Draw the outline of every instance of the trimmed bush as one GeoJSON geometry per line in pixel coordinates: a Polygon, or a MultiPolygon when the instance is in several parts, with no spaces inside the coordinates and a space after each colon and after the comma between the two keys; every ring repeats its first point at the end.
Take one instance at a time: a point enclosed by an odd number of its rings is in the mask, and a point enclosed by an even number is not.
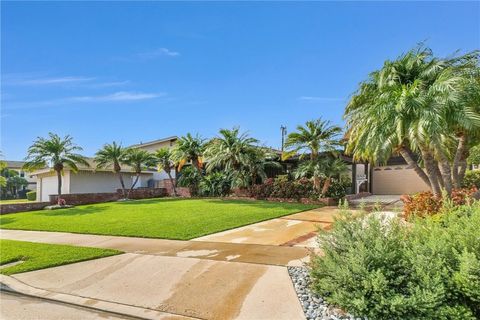
{"type": "Polygon", "coordinates": [[[36,201],[37,194],[36,191],[29,191],[31,192],[27,192],[26,195],[27,199],[30,201],[36,201]]]}
{"type": "Polygon", "coordinates": [[[472,170],[466,172],[464,179],[462,183],[462,186],[466,188],[475,188],[480,189],[480,170],[472,170]]]}
{"type": "Polygon", "coordinates": [[[367,317],[373,319],[480,319],[480,240],[478,242],[480,226],[480,203],[476,203],[455,208],[436,217],[418,218],[407,224],[399,219],[394,219],[388,222],[373,215],[358,217],[347,216],[335,222],[330,233],[324,232],[320,234],[319,238],[324,256],[313,257],[311,274],[315,291],[329,302],[358,317],[367,317]]]}
{"type": "MultiPolygon", "coordinates": [[[[298,199],[305,198],[318,199],[319,195],[314,187],[311,179],[303,178],[296,180],[288,180],[287,176],[279,176],[274,179],[266,179],[263,184],[256,185],[249,187],[249,196],[260,199],[270,198],[298,199]]],[[[343,198],[345,196],[347,188],[350,188],[352,182],[340,182],[333,180],[325,196],[337,199],[343,198]]]]}

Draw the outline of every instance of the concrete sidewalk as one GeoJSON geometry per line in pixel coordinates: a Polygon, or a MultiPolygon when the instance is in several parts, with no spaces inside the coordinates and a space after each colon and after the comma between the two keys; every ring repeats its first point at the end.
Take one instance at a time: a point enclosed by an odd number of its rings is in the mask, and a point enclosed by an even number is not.
{"type": "Polygon", "coordinates": [[[189,258],[194,258],[221,261],[241,262],[283,266],[292,265],[301,265],[308,257],[310,252],[307,248],[271,245],[264,245],[194,241],[184,241],[127,237],[109,236],[55,232],[12,230],[0,230],[0,238],[13,240],[60,244],[114,249],[130,253],[189,258]]]}
{"type": "Polygon", "coordinates": [[[53,295],[58,294],[86,299],[81,305],[96,305],[99,301],[117,305],[143,309],[163,314],[203,319],[304,319],[303,312],[285,267],[243,263],[215,261],[190,258],[166,257],[127,253],[120,255],[14,275],[11,277],[34,288],[49,292],[53,295]]]}
{"type": "Polygon", "coordinates": [[[187,241],[182,241],[53,232],[10,230],[1,230],[0,238],[4,239],[116,249],[126,252],[125,254],[14,275],[10,277],[2,276],[2,283],[8,282],[22,291],[45,298],[54,299],[129,316],[151,319],[303,319],[304,314],[285,266],[300,265],[309,260],[309,254],[316,249],[316,233],[319,228],[329,229],[338,209],[329,207],[316,209],[258,223],[187,241]]]}

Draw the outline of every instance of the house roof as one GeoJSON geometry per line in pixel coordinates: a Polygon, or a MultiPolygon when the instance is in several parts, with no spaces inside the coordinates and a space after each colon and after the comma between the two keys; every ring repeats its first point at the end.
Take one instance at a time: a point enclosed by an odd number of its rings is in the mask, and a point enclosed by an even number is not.
{"type": "MultiPolygon", "coordinates": [[[[108,166],[104,168],[98,168],[97,170],[94,160],[94,158],[85,158],[89,164],[91,166],[87,166],[79,164],[78,166],[78,170],[81,171],[86,171],[107,172],[112,172],[113,168],[113,166],[108,166]]],[[[48,167],[48,168],[39,169],[32,172],[31,175],[38,175],[50,172],[54,169],[52,167],[48,167]]],[[[133,172],[132,167],[126,165],[122,165],[122,169],[121,172],[126,173],[131,173],[133,172]]],[[[154,168],[150,168],[146,170],[141,171],[143,172],[141,173],[153,173],[158,171],[154,168]]],[[[68,166],[63,170],[68,171],[72,170],[68,166]]]]}
{"type": "Polygon", "coordinates": [[[3,161],[7,164],[7,168],[21,169],[23,166],[25,162],[23,161],[7,160],[3,161]]]}
{"type": "Polygon", "coordinates": [[[140,142],[139,144],[135,144],[128,147],[134,147],[134,148],[146,146],[153,145],[159,143],[178,140],[178,136],[173,136],[165,138],[164,138],[151,141],[147,142],[140,142]]]}

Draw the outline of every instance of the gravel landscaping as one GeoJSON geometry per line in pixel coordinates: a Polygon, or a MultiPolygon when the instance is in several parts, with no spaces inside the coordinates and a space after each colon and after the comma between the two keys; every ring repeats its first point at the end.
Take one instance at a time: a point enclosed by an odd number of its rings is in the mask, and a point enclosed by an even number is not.
{"type": "Polygon", "coordinates": [[[361,318],[357,318],[329,305],[327,302],[310,290],[310,279],[308,269],[304,267],[287,267],[296,292],[301,304],[307,320],[361,320],[361,318]]]}

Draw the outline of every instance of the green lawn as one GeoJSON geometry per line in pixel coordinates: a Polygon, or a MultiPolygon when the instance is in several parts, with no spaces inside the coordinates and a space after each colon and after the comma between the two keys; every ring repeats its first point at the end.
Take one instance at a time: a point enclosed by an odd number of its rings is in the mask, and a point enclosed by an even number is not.
{"type": "Polygon", "coordinates": [[[175,239],[185,240],[249,224],[282,216],[316,207],[311,205],[257,201],[222,200],[214,199],[150,199],[125,202],[113,202],[79,206],[69,209],[35,211],[5,215],[0,218],[0,227],[4,229],[12,229],[57,231],[82,233],[175,239]]]}
{"type": "Polygon", "coordinates": [[[8,275],[18,273],[36,270],[51,267],[113,255],[121,253],[120,251],[107,249],[103,249],[84,247],[79,247],[64,245],[47,244],[8,240],[0,240],[0,265],[8,264],[13,262],[22,261],[21,263],[6,267],[0,269],[0,273],[8,275]]]}

